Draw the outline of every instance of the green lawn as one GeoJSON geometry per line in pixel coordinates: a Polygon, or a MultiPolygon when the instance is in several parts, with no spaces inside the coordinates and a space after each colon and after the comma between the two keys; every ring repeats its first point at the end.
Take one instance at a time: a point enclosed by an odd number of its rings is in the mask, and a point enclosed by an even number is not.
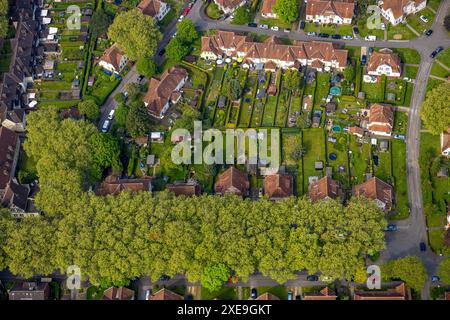
{"type": "Polygon", "coordinates": [[[333,136],[337,141],[334,143],[327,140],[327,162],[328,166],[332,167],[333,173],[333,178],[341,182],[345,187],[349,187],[348,165],[347,146],[347,135],[342,133],[340,134],[333,134],[333,136]],[[337,160],[331,160],[328,156],[332,153],[337,154],[337,160]],[[338,172],[339,166],[342,166],[346,169],[342,172],[338,172]]]}
{"type": "Polygon", "coordinates": [[[368,83],[362,82],[362,86],[361,91],[365,92],[367,101],[368,100],[377,101],[384,101],[384,92],[383,88],[382,81],[380,81],[376,83],[368,83]]]}
{"type": "Polygon", "coordinates": [[[330,82],[331,74],[326,72],[322,72],[324,73],[319,73],[318,72],[316,82],[317,80],[317,85],[315,93],[314,103],[314,107],[320,107],[320,105],[325,103],[325,100],[329,93],[330,87],[330,82]]]}
{"type": "Polygon", "coordinates": [[[313,129],[303,129],[303,145],[306,149],[306,153],[303,159],[304,190],[307,191],[308,189],[308,178],[311,176],[316,176],[323,177],[323,171],[315,171],[315,161],[321,161],[325,164],[325,135],[323,129],[319,128],[315,128],[313,129]]]}
{"type": "Polygon", "coordinates": [[[407,23],[413,28],[420,34],[423,34],[428,28],[426,24],[422,21],[421,21],[419,17],[420,15],[420,11],[418,16],[418,14],[408,16],[407,19],[407,23]]]}
{"type": "Polygon", "coordinates": [[[201,288],[201,300],[212,300],[216,298],[220,300],[237,300],[237,287],[229,286],[223,286],[219,291],[213,292],[210,291],[204,287],[201,288]]]}
{"type": "Polygon", "coordinates": [[[448,48],[438,54],[437,59],[449,68],[450,68],[450,48],[448,48]]]}
{"type": "Polygon", "coordinates": [[[94,83],[93,87],[89,88],[86,93],[91,96],[95,98],[97,104],[102,105],[115,88],[116,88],[120,81],[114,77],[109,76],[104,73],[97,68],[95,72],[96,80],[94,83]]]}
{"type": "Polygon", "coordinates": [[[359,21],[358,24],[359,32],[360,32],[359,36],[362,38],[369,35],[373,35],[377,37],[377,40],[383,40],[384,38],[384,31],[379,29],[368,29],[366,23],[366,21],[359,21]]]}
{"type": "Polygon", "coordinates": [[[290,97],[291,95],[289,90],[283,88],[280,93],[279,101],[278,101],[276,117],[275,125],[279,127],[284,127],[286,126],[286,122],[289,110],[290,97]]]}
{"type": "Polygon", "coordinates": [[[394,124],[393,132],[399,134],[405,134],[407,129],[408,120],[408,116],[407,113],[398,111],[395,111],[394,124]]]}
{"type": "Polygon", "coordinates": [[[447,78],[449,75],[450,77],[450,72],[438,63],[436,62],[434,62],[432,66],[431,73],[431,75],[438,76],[436,77],[447,78]]]}
{"type": "Polygon", "coordinates": [[[392,170],[391,165],[391,157],[390,152],[379,152],[378,154],[379,160],[378,167],[374,165],[375,169],[375,176],[382,180],[386,182],[389,182],[391,175],[392,170]]]}
{"type": "Polygon", "coordinates": [[[415,79],[417,75],[418,71],[418,67],[411,66],[407,66],[405,67],[404,68],[404,76],[413,79],[415,79]]]}
{"type": "Polygon", "coordinates": [[[421,58],[420,59],[420,54],[415,49],[405,48],[393,48],[392,51],[400,54],[401,60],[404,64],[420,64],[421,58]]]}
{"type": "Polygon", "coordinates": [[[264,19],[260,19],[259,22],[261,24],[266,24],[270,27],[274,26],[278,26],[280,28],[287,29],[291,28],[291,24],[285,22],[280,19],[268,19],[262,18],[264,19]]]}
{"type": "Polygon", "coordinates": [[[387,24],[388,32],[388,39],[391,40],[395,39],[396,40],[409,40],[415,38],[416,38],[416,34],[411,31],[407,26],[403,24],[399,24],[395,26],[393,26],[389,23],[387,24]],[[398,36],[401,35],[401,38],[397,38],[396,36],[398,36]]]}
{"type": "Polygon", "coordinates": [[[438,10],[439,6],[442,1],[443,0],[428,0],[427,2],[427,6],[432,8],[436,11],[438,10]]]}
{"type": "Polygon", "coordinates": [[[427,92],[428,92],[435,88],[441,84],[445,82],[437,79],[429,78],[427,84],[427,92]]]}
{"type": "Polygon", "coordinates": [[[404,141],[396,139],[392,139],[391,142],[392,166],[394,168],[393,173],[395,194],[396,204],[396,210],[395,214],[392,218],[400,219],[407,218],[409,214],[408,196],[407,189],[406,156],[406,146],[404,141]]]}
{"type": "Polygon", "coordinates": [[[351,153],[350,164],[351,167],[350,170],[352,185],[355,185],[364,182],[364,174],[369,171],[367,170],[371,163],[371,148],[370,144],[358,144],[356,137],[352,135],[350,138],[350,145],[349,143],[351,153]]]}
{"type": "Polygon", "coordinates": [[[277,101],[278,97],[276,96],[269,96],[266,103],[264,107],[264,112],[262,122],[262,126],[268,126],[270,127],[274,125],[275,118],[277,105],[277,101]]]}
{"type": "Polygon", "coordinates": [[[337,29],[337,33],[343,36],[344,35],[346,35],[353,36],[353,32],[352,25],[339,25],[337,29]]]}
{"type": "Polygon", "coordinates": [[[251,116],[253,107],[254,97],[256,93],[257,83],[257,77],[256,73],[251,73],[253,74],[249,74],[244,91],[243,102],[241,107],[239,120],[238,127],[248,127],[250,124],[251,116]]]}
{"type": "Polygon", "coordinates": [[[222,15],[222,13],[219,8],[214,2],[209,2],[211,3],[207,6],[206,11],[207,16],[211,18],[212,19],[219,19],[222,15]]]}

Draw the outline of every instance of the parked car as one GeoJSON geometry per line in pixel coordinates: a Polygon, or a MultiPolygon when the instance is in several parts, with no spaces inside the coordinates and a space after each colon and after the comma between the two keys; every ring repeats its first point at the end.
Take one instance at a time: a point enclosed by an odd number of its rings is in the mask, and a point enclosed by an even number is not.
{"type": "Polygon", "coordinates": [[[354,34],[357,35],[359,34],[359,28],[356,26],[354,26],[353,29],[354,34]]]}
{"type": "Polygon", "coordinates": [[[269,28],[268,25],[264,24],[259,25],[259,28],[264,29],[268,29],[269,28]]]}
{"type": "Polygon", "coordinates": [[[279,27],[277,26],[272,26],[271,29],[273,31],[279,31],[279,27]]]}
{"type": "Polygon", "coordinates": [[[188,294],[185,299],[186,300],[193,300],[193,295],[192,294],[188,294]]]}
{"type": "Polygon", "coordinates": [[[404,81],[411,82],[412,79],[408,77],[404,77],[402,78],[404,81]]]}
{"type": "Polygon", "coordinates": [[[145,300],[150,300],[151,293],[151,289],[146,289],[145,292],[145,300]]]}
{"type": "Polygon", "coordinates": [[[426,244],[424,242],[420,242],[420,251],[424,252],[425,250],[426,252],[426,244]]]}
{"type": "Polygon", "coordinates": [[[377,37],[376,36],[368,35],[370,36],[366,36],[365,39],[367,41],[376,41],[377,37]]]}
{"type": "Polygon", "coordinates": [[[421,14],[420,18],[423,22],[428,23],[429,21],[429,20],[426,16],[422,15],[421,14]]]}
{"type": "Polygon", "coordinates": [[[300,29],[303,30],[304,30],[305,26],[305,21],[302,20],[300,23],[300,29]]]}
{"type": "Polygon", "coordinates": [[[145,76],[141,75],[137,77],[136,81],[139,83],[145,78],[143,77],[145,76]]]}
{"type": "Polygon", "coordinates": [[[164,55],[166,51],[164,47],[163,49],[160,50],[158,54],[159,56],[163,56],[164,55]]]}
{"type": "Polygon", "coordinates": [[[319,279],[320,281],[327,282],[332,282],[333,280],[333,278],[328,276],[320,276],[319,279]]]}
{"type": "Polygon", "coordinates": [[[394,137],[396,139],[405,140],[405,135],[401,134],[395,134],[394,137]]]}
{"type": "Polygon", "coordinates": [[[257,27],[257,24],[255,23],[248,23],[248,27],[257,27]]]}
{"type": "Polygon", "coordinates": [[[172,38],[175,38],[177,34],[177,32],[175,32],[172,36],[172,38]]]}
{"type": "Polygon", "coordinates": [[[171,277],[167,275],[161,275],[158,280],[161,281],[166,281],[170,280],[171,277]]]}
{"type": "Polygon", "coordinates": [[[110,120],[105,120],[105,121],[102,127],[102,133],[106,133],[108,131],[110,123],[110,120]]]}
{"type": "Polygon", "coordinates": [[[318,281],[318,279],[319,279],[317,275],[308,275],[306,278],[307,281],[318,281]]]}
{"type": "Polygon", "coordinates": [[[440,281],[440,277],[438,276],[432,276],[431,279],[432,282],[439,282],[440,281]]]}
{"type": "Polygon", "coordinates": [[[434,31],[430,29],[426,31],[425,32],[426,37],[427,36],[431,36],[431,35],[433,32],[434,31]]]}
{"type": "Polygon", "coordinates": [[[257,298],[257,290],[256,288],[252,288],[251,291],[251,297],[253,300],[257,298]]]}
{"type": "Polygon", "coordinates": [[[373,47],[370,47],[368,48],[369,54],[372,54],[374,50],[373,47]]]}
{"type": "Polygon", "coordinates": [[[367,59],[366,55],[362,55],[361,61],[361,65],[364,66],[366,64],[367,60],[367,59]]]}
{"type": "Polygon", "coordinates": [[[293,295],[292,291],[288,291],[287,299],[289,300],[293,300],[293,295]]]}
{"type": "Polygon", "coordinates": [[[290,33],[291,31],[291,30],[287,28],[288,29],[284,29],[285,34],[286,33],[290,33]]]}
{"type": "Polygon", "coordinates": [[[307,35],[310,36],[316,36],[316,32],[308,32],[307,35]]]}
{"type": "Polygon", "coordinates": [[[394,224],[388,224],[387,229],[386,227],[386,231],[395,231],[397,230],[397,226],[394,224]]]}
{"type": "Polygon", "coordinates": [[[345,40],[353,40],[353,36],[352,36],[345,35],[341,37],[345,40]]]}
{"type": "Polygon", "coordinates": [[[184,15],[182,15],[178,18],[178,22],[180,22],[184,19],[184,15]]]}
{"type": "Polygon", "coordinates": [[[331,36],[329,34],[325,33],[319,33],[319,35],[318,36],[322,38],[328,38],[331,36]]]}
{"type": "Polygon", "coordinates": [[[441,46],[439,46],[436,50],[437,53],[439,53],[443,51],[445,49],[441,46]]]}
{"type": "Polygon", "coordinates": [[[109,113],[108,116],[108,120],[112,120],[114,118],[115,110],[116,109],[112,109],[109,113]]]}
{"type": "Polygon", "coordinates": [[[435,58],[437,54],[438,54],[436,50],[434,51],[430,54],[431,59],[432,58],[435,58]]]}
{"type": "Polygon", "coordinates": [[[341,35],[337,34],[334,34],[330,36],[334,39],[341,39],[342,38],[341,35]]]}

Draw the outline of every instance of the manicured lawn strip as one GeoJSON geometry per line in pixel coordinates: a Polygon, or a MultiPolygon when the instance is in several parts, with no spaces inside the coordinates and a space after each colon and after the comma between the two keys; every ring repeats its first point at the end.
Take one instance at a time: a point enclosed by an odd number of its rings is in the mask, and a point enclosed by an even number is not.
{"type": "Polygon", "coordinates": [[[352,185],[355,185],[364,182],[364,174],[369,171],[367,169],[371,164],[371,147],[369,143],[360,145],[357,141],[356,137],[352,135],[350,138],[349,148],[351,152],[352,151],[350,159],[350,165],[351,167],[350,172],[352,185]]]}
{"type": "Polygon", "coordinates": [[[325,135],[323,129],[319,128],[315,128],[313,129],[303,129],[303,145],[306,149],[306,153],[303,159],[303,165],[304,187],[305,193],[308,189],[308,178],[311,176],[316,176],[323,177],[323,171],[315,171],[315,161],[322,161],[325,165],[325,135]]]}
{"type": "Polygon", "coordinates": [[[396,213],[392,218],[400,219],[407,218],[409,214],[408,210],[409,208],[408,202],[407,183],[406,160],[406,145],[404,141],[396,139],[391,139],[391,150],[393,173],[396,204],[396,213]]]}
{"type": "Polygon", "coordinates": [[[275,117],[278,97],[276,96],[269,96],[268,98],[267,96],[267,101],[264,107],[264,113],[262,121],[262,126],[273,126],[274,124],[275,117]]]}
{"type": "Polygon", "coordinates": [[[411,103],[411,100],[414,86],[413,84],[408,82],[407,85],[406,93],[405,95],[404,106],[409,107],[411,103]]]}
{"type": "Polygon", "coordinates": [[[353,34],[352,25],[339,25],[337,29],[338,34],[342,35],[346,35],[353,36],[353,34]]]}
{"type": "Polygon", "coordinates": [[[274,26],[278,26],[281,30],[281,28],[285,29],[287,28],[291,28],[291,24],[289,23],[284,22],[280,19],[276,19],[262,18],[264,19],[260,19],[259,22],[261,24],[266,24],[270,27],[274,26]]]}
{"type": "Polygon", "coordinates": [[[434,252],[439,253],[443,250],[445,246],[444,243],[444,237],[445,233],[444,229],[440,230],[433,230],[428,232],[429,243],[431,247],[434,252]]]}
{"type": "Polygon", "coordinates": [[[315,107],[320,107],[320,105],[325,102],[324,101],[328,95],[329,94],[330,86],[330,82],[331,74],[329,73],[318,73],[317,76],[316,83],[317,81],[317,86],[315,91],[314,106],[315,107]]]}
{"type": "Polygon", "coordinates": [[[96,79],[93,86],[87,89],[86,94],[92,96],[96,101],[97,105],[102,105],[106,100],[111,93],[117,87],[120,82],[117,78],[113,77],[107,75],[98,68],[94,72],[96,79]]]}
{"type": "Polygon", "coordinates": [[[418,71],[418,67],[411,66],[407,66],[405,67],[404,68],[404,76],[413,79],[415,79],[417,75],[418,71]]]}
{"type": "Polygon", "coordinates": [[[349,187],[348,165],[347,148],[347,134],[334,134],[333,137],[335,137],[337,141],[334,143],[327,140],[327,154],[326,154],[328,166],[332,167],[333,173],[333,178],[341,182],[345,187],[349,187]],[[336,160],[331,160],[328,156],[332,153],[336,154],[337,158],[336,160]],[[338,171],[339,166],[344,166],[345,170],[343,173],[338,171]]]}
{"type": "Polygon", "coordinates": [[[420,34],[421,34],[428,29],[427,28],[426,24],[422,21],[420,20],[419,15],[409,15],[407,18],[407,23],[420,34]]]}
{"type": "Polygon", "coordinates": [[[428,27],[426,28],[431,28],[435,17],[435,13],[427,7],[416,14],[416,15],[420,17],[422,15],[428,18],[429,21],[427,23],[423,23],[428,27]]]}
{"type": "Polygon", "coordinates": [[[380,81],[376,83],[368,83],[362,82],[362,86],[361,91],[365,92],[366,96],[366,99],[372,102],[383,102],[384,100],[384,94],[383,83],[384,82],[380,81]]]}
{"type": "Polygon", "coordinates": [[[436,59],[443,63],[445,65],[449,68],[450,68],[450,48],[448,48],[443,51],[444,52],[439,53],[436,59]]]}
{"type": "Polygon", "coordinates": [[[407,26],[403,24],[399,24],[395,26],[393,26],[389,23],[387,24],[388,32],[388,39],[391,40],[395,39],[396,40],[409,40],[415,38],[416,38],[416,36],[407,26]],[[401,34],[401,39],[397,39],[393,36],[401,34]]]}
{"type": "Polygon", "coordinates": [[[222,13],[219,8],[214,2],[210,2],[206,9],[206,15],[212,19],[219,19],[222,15],[222,13]]]}
{"type": "Polygon", "coordinates": [[[407,129],[408,119],[408,114],[404,112],[399,111],[395,111],[394,127],[393,129],[394,133],[401,134],[405,134],[407,129]]]}
{"type": "Polygon", "coordinates": [[[39,109],[54,109],[52,108],[61,109],[68,108],[74,106],[76,106],[79,102],[80,100],[60,100],[56,101],[43,101],[38,104],[39,109]]]}
{"type": "Polygon", "coordinates": [[[392,104],[399,105],[403,105],[406,92],[407,88],[407,82],[401,79],[390,79],[386,81],[385,94],[385,102],[392,104]],[[395,100],[388,100],[388,93],[394,93],[396,97],[395,100]],[[395,83],[397,88],[393,89],[389,89],[389,85],[395,83]]]}
{"type": "Polygon", "coordinates": [[[364,37],[369,35],[373,35],[377,37],[377,40],[383,40],[384,38],[384,31],[379,29],[368,29],[366,23],[366,21],[359,21],[358,23],[359,33],[360,31],[359,37],[364,38],[364,37]]]}
{"type": "MultiPolygon", "coordinates": [[[[294,94],[291,98],[290,110],[290,114],[297,114],[297,125],[299,125],[299,121],[301,118],[301,95],[294,96],[294,94]]],[[[290,115],[289,116],[290,118],[290,115]]],[[[288,120],[289,122],[289,119],[288,120]]]]}
{"type": "Polygon", "coordinates": [[[393,48],[392,51],[400,54],[401,59],[402,63],[407,64],[420,64],[421,58],[420,59],[420,54],[415,49],[405,48],[393,48]]]}
{"type": "Polygon", "coordinates": [[[436,62],[434,62],[431,69],[431,73],[430,74],[435,76],[443,78],[447,78],[450,74],[450,72],[446,70],[446,69],[436,62]]]}
{"type": "Polygon", "coordinates": [[[288,117],[290,98],[290,91],[286,89],[283,88],[280,93],[279,99],[277,107],[276,120],[275,124],[279,127],[285,127],[286,123],[287,115],[288,117]]]}
{"type": "Polygon", "coordinates": [[[284,164],[289,168],[289,167],[293,167],[298,170],[299,163],[292,156],[293,153],[298,145],[301,145],[302,141],[301,133],[283,133],[282,136],[282,159],[284,164]]]}
{"type": "Polygon", "coordinates": [[[435,88],[441,84],[445,82],[437,79],[429,78],[427,84],[427,92],[428,92],[435,88]]]}
{"type": "Polygon", "coordinates": [[[305,33],[310,32],[314,32],[319,33],[319,29],[320,31],[319,25],[317,25],[314,23],[306,22],[305,25],[304,31],[305,33]]]}
{"type": "Polygon", "coordinates": [[[243,97],[243,101],[240,113],[238,127],[248,127],[250,124],[251,117],[257,86],[257,76],[254,72],[248,76],[246,84],[245,89],[244,88],[245,93],[243,97]]]}
{"type": "Polygon", "coordinates": [[[427,2],[427,6],[430,7],[436,11],[438,10],[439,6],[442,1],[443,0],[428,0],[427,2]]]}
{"type": "Polygon", "coordinates": [[[375,169],[375,176],[382,180],[387,182],[391,180],[391,174],[392,170],[391,165],[391,157],[390,152],[379,152],[378,155],[379,158],[378,163],[378,167],[374,165],[375,169]]]}

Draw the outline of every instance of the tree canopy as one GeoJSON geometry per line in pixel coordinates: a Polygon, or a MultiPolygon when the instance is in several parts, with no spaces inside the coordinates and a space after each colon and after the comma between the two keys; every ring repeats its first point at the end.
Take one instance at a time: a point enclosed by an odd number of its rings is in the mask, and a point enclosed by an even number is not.
{"type": "Polygon", "coordinates": [[[443,283],[450,284],[450,258],[447,257],[447,258],[442,261],[439,265],[438,270],[438,275],[443,283]]]}
{"type": "Polygon", "coordinates": [[[0,0],[0,38],[4,38],[7,36],[8,32],[8,0],[0,0]]]}
{"type": "Polygon", "coordinates": [[[94,11],[94,12],[90,21],[89,27],[91,31],[92,35],[93,38],[97,38],[102,35],[107,33],[109,25],[111,24],[111,20],[109,16],[103,11],[99,11],[94,11]]]}
{"type": "Polygon", "coordinates": [[[156,72],[156,65],[154,61],[149,59],[144,58],[140,58],[136,64],[136,69],[139,74],[144,76],[148,78],[150,78],[154,76],[156,72]]]}
{"type": "Polygon", "coordinates": [[[213,292],[219,290],[223,285],[227,281],[230,274],[228,268],[222,263],[210,266],[206,266],[203,271],[201,276],[201,280],[202,286],[209,290],[213,292]]]}
{"type": "Polygon", "coordinates": [[[399,278],[405,282],[409,287],[417,292],[420,292],[424,285],[427,279],[427,273],[423,264],[419,257],[415,256],[408,256],[406,257],[397,259],[389,262],[381,266],[381,274],[384,279],[388,281],[392,278],[399,278]]]}
{"type": "Polygon", "coordinates": [[[138,60],[141,58],[151,58],[155,53],[158,42],[163,38],[152,17],[143,14],[137,9],[133,9],[129,11],[119,13],[115,18],[108,30],[108,35],[111,40],[117,43],[117,44],[131,60],[138,60]]]}
{"type": "Polygon", "coordinates": [[[279,17],[283,22],[290,23],[294,22],[298,17],[299,13],[299,8],[298,1],[296,0],[277,0],[275,5],[273,8],[273,10],[279,17]]]}
{"type": "Polygon", "coordinates": [[[450,97],[448,93],[450,92],[450,82],[446,82],[441,84],[437,87],[428,92],[425,100],[422,105],[421,112],[421,117],[424,123],[424,124],[431,133],[437,135],[448,128],[450,125],[450,97]]]}
{"type": "Polygon", "coordinates": [[[78,109],[81,115],[85,115],[89,120],[95,120],[99,118],[100,116],[100,109],[98,105],[96,104],[94,100],[85,100],[87,101],[83,101],[78,104],[78,109]]]}
{"type": "Polygon", "coordinates": [[[185,19],[180,22],[176,25],[177,31],[175,37],[171,39],[166,48],[166,56],[174,61],[182,61],[183,57],[190,53],[193,44],[200,36],[195,27],[195,24],[189,19],[185,19]]]}
{"type": "Polygon", "coordinates": [[[238,79],[231,79],[228,84],[228,95],[229,99],[233,100],[237,100],[242,96],[243,90],[242,86],[238,79]]]}
{"type": "Polygon", "coordinates": [[[172,39],[171,39],[166,48],[166,56],[170,59],[177,62],[181,61],[190,51],[192,49],[187,45],[186,45],[176,37],[172,39]]]}
{"type": "Polygon", "coordinates": [[[134,137],[138,137],[149,133],[150,127],[150,116],[148,113],[147,108],[141,103],[135,106],[131,105],[129,106],[126,123],[126,128],[130,135],[134,137]]]}
{"type": "Polygon", "coordinates": [[[285,72],[285,73],[283,81],[284,81],[284,86],[289,90],[294,91],[299,89],[300,83],[300,75],[298,71],[297,70],[289,69],[285,72]]]}
{"type": "Polygon", "coordinates": [[[234,13],[234,17],[231,23],[233,24],[240,25],[244,25],[253,21],[254,14],[253,13],[247,6],[242,6],[237,9],[236,9],[234,13]]]}

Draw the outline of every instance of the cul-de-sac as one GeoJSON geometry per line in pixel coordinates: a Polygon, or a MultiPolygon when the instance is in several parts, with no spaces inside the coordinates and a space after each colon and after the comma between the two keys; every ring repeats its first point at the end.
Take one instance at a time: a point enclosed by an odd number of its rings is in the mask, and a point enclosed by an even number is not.
{"type": "Polygon", "coordinates": [[[0,0],[0,300],[450,300],[450,0],[437,0],[0,0]]]}

